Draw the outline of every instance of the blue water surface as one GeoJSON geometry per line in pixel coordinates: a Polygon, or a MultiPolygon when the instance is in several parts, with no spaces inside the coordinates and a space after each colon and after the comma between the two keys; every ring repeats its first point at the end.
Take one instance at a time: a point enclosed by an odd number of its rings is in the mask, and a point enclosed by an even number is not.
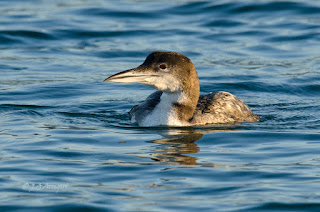
{"type": "Polygon", "coordinates": [[[89,1],[1,0],[0,5],[0,141],[1,145],[0,168],[0,211],[193,211],[320,211],[320,1],[291,1],[252,0],[238,1],[227,0],[209,1],[147,1],[141,0],[89,1]],[[155,89],[139,84],[119,84],[102,81],[110,75],[139,65],[152,51],[174,51],[182,53],[189,57],[197,68],[202,94],[221,90],[231,92],[245,101],[263,120],[258,123],[245,123],[232,126],[209,126],[186,128],[142,128],[130,123],[128,112],[132,107],[145,99],[155,89]]]}

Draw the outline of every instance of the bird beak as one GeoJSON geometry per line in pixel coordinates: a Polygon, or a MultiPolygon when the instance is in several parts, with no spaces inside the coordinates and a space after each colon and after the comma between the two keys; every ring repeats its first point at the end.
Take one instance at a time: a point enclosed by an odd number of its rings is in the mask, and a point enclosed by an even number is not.
{"type": "Polygon", "coordinates": [[[149,72],[142,67],[140,65],[139,67],[124,71],[121,72],[113,75],[105,79],[104,82],[107,81],[113,82],[128,83],[136,82],[146,84],[148,80],[148,78],[152,77],[156,76],[155,75],[147,73],[144,72],[149,72]]]}

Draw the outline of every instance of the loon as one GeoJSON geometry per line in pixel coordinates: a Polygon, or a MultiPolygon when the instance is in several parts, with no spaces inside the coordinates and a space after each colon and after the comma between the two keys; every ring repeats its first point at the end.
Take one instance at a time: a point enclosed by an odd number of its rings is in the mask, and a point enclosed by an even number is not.
{"type": "Polygon", "coordinates": [[[134,106],[129,113],[131,121],[143,127],[162,126],[195,126],[211,124],[230,124],[244,122],[255,122],[260,121],[260,117],[251,111],[251,110],[243,101],[232,94],[224,91],[220,91],[206,95],[200,95],[200,90],[199,81],[196,69],[190,59],[182,54],[175,52],[153,52],[147,56],[143,64],[135,68],[115,74],[105,79],[104,81],[127,83],[138,82],[152,87],[158,90],[150,95],[144,102],[139,105],[134,106]]]}

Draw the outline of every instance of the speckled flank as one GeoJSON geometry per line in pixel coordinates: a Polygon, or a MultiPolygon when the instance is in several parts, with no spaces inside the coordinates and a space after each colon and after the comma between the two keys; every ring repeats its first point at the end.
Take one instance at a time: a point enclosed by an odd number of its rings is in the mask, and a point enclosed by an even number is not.
{"type": "Polygon", "coordinates": [[[260,121],[260,117],[253,113],[249,107],[240,99],[230,93],[221,91],[215,93],[211,93],[207,95],[201,95],[199,99],[197,107],[195,111],[193,119],[191,121],[192,125],[198,125],[214,123],[228,123],[249,122],[253,122],[260,121]]]}

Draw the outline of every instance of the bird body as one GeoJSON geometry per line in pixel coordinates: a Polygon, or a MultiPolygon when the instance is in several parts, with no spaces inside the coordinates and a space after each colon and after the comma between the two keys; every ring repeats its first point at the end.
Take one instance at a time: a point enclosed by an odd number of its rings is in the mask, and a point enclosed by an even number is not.
{"type": "Polygon", "coordinates": [[[190,126],[212,124],[239,123],[240,122],[254,122],[260,120],[259,116],[253,113],[249,107],[241,100],[230,93],[222,91],[199,96],[200,90],[199,81],[196,70],[190,59],[180,53],[172,52],[154,52],[149,55],[143,64],[136,68],[121,72],[109,77],[104,81],[123,82],[139,82],[150,86],[159,90],[152,94],[142,103],[133,107],[129,113],[131,121],[136,123],[140,126],[148,127],[153,126],[190,126]]]}

